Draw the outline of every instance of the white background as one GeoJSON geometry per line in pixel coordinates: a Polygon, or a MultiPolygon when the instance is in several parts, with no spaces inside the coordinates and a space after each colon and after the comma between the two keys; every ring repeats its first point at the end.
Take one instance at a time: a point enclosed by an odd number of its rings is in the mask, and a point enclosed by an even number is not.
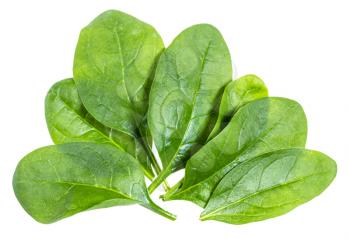
{"type": "Polygon", "coordinates": [[[97,0],[43,1],[29,0],[18,1],[0,1],[0,125],[1,129],[0,138],[0,238],[142,238],[270,238],[335,238],[339,239],[350,238],[350,159],[349,155],[350,145],[350,74],[350,8],[346,0],[342,1],[285,1],[213,0],[209,1],[181,0],[123,0],[116,1],[97,0]],[[38,147],[51,144],[44,117],[44,98],[47,91],[54,82],[72,76],[73,54],[80,29],[106,9],[121,10],[153,25],[159,32],[167,45],[184,28],[197,23],[211,23],[221,31],[228,45],[239,76],[249,73],[254,73],[261,77],[269,87],[270,95],[288,97],[302,103],[308,117],[309,131],[307,147],[319,150],[334,158],[338,165],[338,174],[334,182],[321,196],[283,216],[261,222],[238,226],[211,221],[203,222],[198,221],[200,208],[188,202],[175,201],[158,204],[178,215],[178,220],[173,223],[139,206],[117,207],[85,212],[50,225],[39,224],[27,215],[17,201],[12,190],[11,180],[16,165],[23,156],[38,147]]]}

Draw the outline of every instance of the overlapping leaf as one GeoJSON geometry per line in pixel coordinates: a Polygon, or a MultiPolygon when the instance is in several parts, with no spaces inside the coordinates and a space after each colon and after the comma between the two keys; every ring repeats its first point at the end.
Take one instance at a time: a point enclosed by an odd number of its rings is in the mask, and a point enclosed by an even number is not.
{"type": "Polygon", "coordinates": [[[283,98],[275,98],[271,97],[254,101],[241,108],[235,115],[227,126],[220,134],[210,141],[187,162],[185,173],[185,177],[182,183],[177,185],[170,191],[164,195],[164,200],[181,199],[191,201],[203,207],[205,206],[218,183],[226,173],[230,171],[236,165],[246,160],[268,152],[280,149],[294,147],[304,147],[306,142],[307,128],[306,118],[303,110],[297,102],[283,98]]]}
{"type": "Polygon", "coordinates": [[[258,77],[254,75],[247,75],[231,82],[226,86],[221,100],[218,117],[214,128],[210,134],[207,141],[213,138],[220,132],[225,128],[230,121],[233,115],[237,112],[239,108],[252,101],[268,96],[268,92],[267,88],[262,80],[258,77]]]}
{"type": "Polygon", "coordinates": [[[78,143],[69,143],[41,148],[36,150],[24,157],[18,165],[14,174],[13,183],[14,190],[17,198],[25,210],[36,220],[43,223],[51,223],[77,213],[91,209],[136,203],[152,210],[157,213],[174,220],[174,216],[160,208],[151,201],[147,191],[142,170],[137,161],[128,154],[117,149],[111,145],[107,144],[103,144],[80,142],[78,143]]]}
{"type": "Polygon", "coordinates": [[[78,91],[86,108],[97,120],[110,127],[134,135],[138,135],[138,129],[147,111],[148,101],[148,91],[152,82],[152,78],[157,59],[163,50],[164,46],[161,38],[154,28],[147,24],[133,17],[121,12],[112,10],[103,13],[81,31],[75,54],[74,65],[74,79],[77,84],[78,91]]]}
{"type": "Polygon", "coordinates": [[[86,142],[109,143],[118,148],[129,153],[137,159],[141,164],[144,170],[145,175],[149,178],[154,177],[151,165],[151,161],[144,148],[137,139],[123,132],[105,126],[93,118],[87,111],[81,101],[73,79],[67,79],[58,82],[51,88],[47,95],[45,103],[45,111],[46,119],[49,131],[54,143],[59,144],[73,142],[86,142]]]}
{"type": "Polygon", "coordinates": [[[285,150],[274,151],[252,159],[240,164],[225,175],[216,188],[201,216],[201,220],[216,220],[233,224],[240,224],[264,220],[284,214],[315,197],[325,190],[335,177],[336,173],[336,165],[334,161],[327,156],[319,152],[302,149],[283,149],[285,150]]]}
{"type": "Polygon", "coordinates": [[[149,126],[163,165],[163,171],[150,187],[151,192],[171,173],[184,167],[188,158],[204,144],[209,134],[216,119],[214,112],[219,102],[220,97],[226,84],[231,81],[232,73],[232,69],[230,55],[224,40],[218,30],[210,25],[203,24],[193,26],[180,33],[160,57],[150,95],[150,106],[148,116],[149,126]]]}
{"type": "Polygon", "coordinates": [[[148,96],[157,60],[164,47],[162,39],[153,27],[133,17],[118,11],[111,10],[105,12],[100,15],[81,31],[75,54],[74,63],[74,78],[80,96],[84,105],[92,116],[105,125],[109,127],[125,133],[138,139],[144,146],[153,162],[155,169],[157,166],[151,151],[151,146],[148,137],[149,136],[147,124],[144,119],[148,108],[148,96]]]}

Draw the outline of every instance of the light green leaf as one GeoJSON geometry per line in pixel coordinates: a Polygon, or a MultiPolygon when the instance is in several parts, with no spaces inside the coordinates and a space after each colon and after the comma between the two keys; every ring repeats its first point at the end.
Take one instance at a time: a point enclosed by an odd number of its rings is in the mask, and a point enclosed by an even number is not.
{"type": "Polygon", "coordinates": [[[163,170],[156,180],[150,185],[149,190],[153,191],[170,173],[175,171],[184,167],[187,159],[201,147],[205,143],[208,136],[216,119],[214,112],[219,103],[221,95],[226,84],[231,81],[232,73],[232,69],[229,51],[224,40],[218,30],[210,25],[203,24],[193,26],[180,33],[160,57],[150,95],[150,106],[148,114],[148,120],[151,132],[153,137],[163,165],[163,170]]]}
{"type": "Polygon", "coordinates": [[[42,223],[51,223],[86,210],[97,208],[137,203],[159,214],[174,220],[174,216],[160,208],[151,201],[147,191],[142,170],[138,162],[128,154],[119,150],[111,145],[107,144],[102,144],[81,142],[79,143],[70,143],[44,147],[34,151],[23,158],[17,166],[13,179],[13,187],[17,198],[25,210],[36,220],[42,223]]]}
{"type": "Polygon", "coordinates": [[[119,11],[111,10],[105,12],[100,15],[81,31],[75,54],[74,67],[74,79],[83,102],[87,109],[97,120],[110,127],[132,135],[137,135],[137,129],[140,125],[147,111],[148,101],[148,91],[152,80],[152,76],[158,56],[163,50],[164,46],[161,38],[154,28],[147,24],[133,17],[119,11]]]}
{"type": "Polygon", "coordinates": [[[45,102],[45,111],[46,119],[49,131],[54,143],[59,144],[73,142],[86,142],[109,143],[118,148],[129,153],[139,161],[143,168],[145,174],[149,179],[154,177],[151,165],[151,161],[144,148],[134,137],[117,130],[115,130],[105,126],[97,121],[87,112],[80,99],[74,82],[71,78],[58,82],[49,90],[45,102]]]}
{"type": "Polygon", "coordinates": [[[246,160],[268,152],[280,149],[294,147],[304,147],[306,142],[307,128],[306,118],[303,109],[297,102],[287,99],[270,97],[257,100],[247,104],[238,111],[224,130],[220,134],[210,141],[187,162],[184,181],[164,195],[165,200],[181,199],[191,201],[202,207],[206,205],[214,189],[225,174],[238,164],[246,160]]]}
{"type": "Polygon", "coordinates": [[[148,99],[149,91],[153,78],[157,60],[164,47],[161,37],[153,27],[131,16],[119,11],[112,10],[104,12],[100,15],[81,31],[75,54],[73,72],[78,91],[84,105],[90,114],[100,122],[109,127],[130,135],[136,137],[145,148],[152,161],[155,168],[159,168],[154,158],[148,138],[148,128],[142,128],[148,125],[145,118],[148,108],[148,99]]]}
{"type": "Polygon", "coordinates": [[[319,152],[302,149],[286,149],[268,153],[240,164],[225,175],[216,188],[201,216],[201,220],[216,220],[233,224],[241,224],[269,219],[286,213],[298,206],[312,199],[325,190],[335,177],[336,173],[336,163],[329,157],[319,152]]]}
{"type": "Polygon", "coordinates": [[[241,107],[250,102],[268,96],[268,92],[267,88],[262,80],[258,77],[254,75],[247,75],[231,82],[226,86],[221,100],[218,117],[214,128],[210,134],[207,141],[211,140],[213,138],[227,126],[233,116],[237,111],[241,107]]]}

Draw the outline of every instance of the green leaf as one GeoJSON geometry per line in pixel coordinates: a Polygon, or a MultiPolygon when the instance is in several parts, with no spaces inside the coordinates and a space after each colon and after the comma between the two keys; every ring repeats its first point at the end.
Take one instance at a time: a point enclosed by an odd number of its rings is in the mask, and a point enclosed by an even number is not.
{"type": "Polygon", "coordinates": [[[96,120],[87,112],[80,99],[74,82],[71,78],[58,82],[52,86],[47,95],[45,102],[45,112],[47,124],[49,131],[54,143],[59,144],[73,142],[86,142],[109,143],[120,149],[129,153],[139,161],[143,168],[145,174],[148,178],[152,178],[154,176],[151,165],[151,160],[147,155],[143,146],[134,137],[117,130],[112,129],[103,125],[96,120]]]}
{"type": "Polygon", "coordinates": [[[74,65],[74,78],[81,98],[86,108],[97,120],[110,127],[132,135],[138,135],[138,128],[141,124],[148,107],[148,93],[157,58],[163,50],[164,46],[161,38],[153,27],[133,17],[119,11],[111,10],[105,12],[100,15],[81,31],[75,54],[74,65]]]}
{"type": "Polygon", "coordinates": [[[319,152],[302,149],[287,149],[283,150],[271,152],[245,162],[232,169],[220,182],[216,188],[201,216],[201,220],[216,220],[233,224],[241,224],[264,220],[285,214],[300,205],[312,199],[325,190],[335,177],[336,173],[336,163],[329,157],[319,152]]]}
{"type": "Polygon", "coordinates": [[[219,110],[219,114],[214,128],[210,134],[207,141],[211,140],[213,138],[227,126],[233,116],[237,111],[241,107],[247,103],[268,96],[268,90],[263,81],[258,77],[254,75],[247,75],[240,78],[229,83],[225,88],[221,101],[219,110]]]}
{"type": "Polygon", "coordinates": [[[232,69],[229,51],[223,38],[217,29],[210,25],[204,24],[192,26],[180,33],[160,57],[150,95],[150,106],[148,114],[148,120],[151,132],[153,137],[163,165],[163,170],[149,188],[151,192],[172,172],[184,167],[187,159],[201,147],[205,143],[208,136],[216,119],[214,111],[218,104],[225,85],[232,79],[232,69]]]}
{"type": "Polygon", "coordinates": [[[145,185],[143,173],[141,168],[136,160],[128,154],[117,149],[113,146],[108,144],[102,144],[81,142],[79,143],[70,143],[44,147],[34,151],[23,158],[17,166],[13,179],[13,187],[17,198],[25,210],[36,220],[42,223],[51,223],[86,210],[104,207],[137,203],[159,214],[174,220],[174,216],[160,208],[152,202],[149,196],[145,185]]]}
{"type": "Polygon", "coordinates": [[[145,116],[148,109],[148,99],[149,91],[153,78],[157,60],[164,47],[161,37],[153,27],[131,16],[119,11],[112,10],[104,12],[100,15],[81,31],[75,54],[73,72],[78,91],[84,105],[90,114],[100,122],[109,127],[130,135],[136,137],[145,148],[149,155],[155,168],[159,168],[152,153],[151,146],[148,142],[148,128],[142,128],[148,124],[145,121],[145,116]]]}
{"type": "Polygon", "coordinates": [[[254,101],[239,109],[228,125],[220,134],[210,141],[187,162],[183,183],[179,183],[176,188],[174,188],[162,197],[166,200],[180,199],[192,201],[202,207],[208,202],[209,198],[216,186],[225,174],[238,164],[246,160],[268,152],[280,149],[294,147],[304,147],[306,142],[307,128],[306,118],[302,107],[296,102],[288,99],[282,98],[269,97],[254,101]]]}

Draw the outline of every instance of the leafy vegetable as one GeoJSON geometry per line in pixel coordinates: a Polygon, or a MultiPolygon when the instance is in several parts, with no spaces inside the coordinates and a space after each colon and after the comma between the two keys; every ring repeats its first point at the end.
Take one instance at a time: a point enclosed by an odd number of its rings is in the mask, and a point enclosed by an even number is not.
{"type": "Polygon", "coordinates": [[[162,182],[166,192],[161,198],[165,200],[181,199],[191,201],[205,208],[200,220],[215,220],[236,224],[258,221],[281,215],[319,195],[332,181],[336,174],[336,163],[327,156],[319,152],[304,149],[307,135],[307,122],[303,109],[297,102],[288,99],[268,96],[267,88],[262,80],[254,75],[246,75],[233,82],[230,53],[224,39],[216,28],[207,24],[194,25],[181,32],[165,51],[162,39],[153,27],[120,11],[110,10],[101,14],[81,31],[75,54],[73,70],[75,78],[58,82],[48,92],[45,103],[46,120],[50,134],[56,146],[47,146],[34,151],[23,158],[17,166],[13,179],[13,187],[18,200],[26,211],[36,220],[43,223],[51,223],[83,211],[120,205],[138,204],[174,221],[175,216],[156,205],[149,196],[162,182]],[[185,167],[185,177],[170,189],[166,179],[170,174],[185,167]],[[161,169],[152,151],[153,142],[157,148],[162,165],[161,169]],[[144,175],[152,181],[147,190],[144,175]]]}
{"type": "Polygon", "coordinates": [[[228,223],[236,224],[240,224],[258,221],[278,216],[288,212],[298,206],[310,200],[318,195],[327,188],[334,178],[336,174],[336,165],[334,161],[327,156],[319,152],[301,149],[285,149],[278,151],[274,151],[247,161],[234,168],[220,181],[201,216],[201,220],[216,220],[228,223]]]}
{"type": "Polygon", "coordinates": [[[213,113],[225,85],[231,80],[232,74],[232,69],[230,55],[224,40],[218,30],[211,25],[204,24],[193,26],[185,30],[179,35],[176,38],[160,57],[150,95],[150,106],[148,114],[148,118],[149,126],[161,159],[163,166],[163,170],[149,188],[151,193],[170,173],[175,171],[184,167],[187,159],[204,144],[211,130],[210,124],[216,120],[213,113]]]}
{"type": "Polygon", "coordinates": [[[152,80],[152,76],[157,58],[164,48],[162,39],[153,27],[126,14],[118,11],[108,11],[103,13],[99,16],[81,31],[76,51],[74,62],[74,79],[77,84],[78,90],[84,104],[90,113],[98,120],[109,127],[120,130],[132,135],[138,135],[138,129],[147,111],[148,101],[148,90],[152,80]]]}
{"type": "Polygon", "coordinates": [[[171,219],[176,219],[173,215],[160,208],[151,201],[146,188],[142,171],[137,161],[128,154],[117,149],[111,145],[107,144],[102,144],[81,142],[79,143],[69,143],[60,145],[44,147],[34,151],[23,158],[16,169],[13,180],[13,186],[17,198],[25,210],[36,220],[43,223],[51,223],[74,214],[91,209],[100,208],[133,203],[137,203],[159,214],[171,219]]]}
{"type": "Polygon", "coordinates": [[[142,143],[152,159],[155,167],[157,166],[151,151],[151,146],[147,144],[148,129],[141,128],[145,125],[145,116],[148,106],[148,95],[157,58],[163,50],[164,46],[161,38],[154,28],[147,24],[133,17],[118,11],[111,10],[103,13],[81,31],[75,54],[74,63],[74,78],[80,96],[84,105],[91,115],[100,122],[107,126],[135,137],[142,143]]]}
{"type": "Polygon", "coordinates": [[[208,141],[213,138],[227,126],[231,119],[234,114],[241,107],[247,103],[268,96],[268,92],[267,88],[262,80],[258,77],[254,75],[247,75],[229,83],[225,88],[221,101],[220,105],[219,114],[214,128],[208,137],[208,141]]]}
{"type": "Polygon", "coordinates": [[[120,149],[129,153],[137,159],[141,164],[144,170],[145,175],[149,178],[153,178],[154,176],[151,165],[151,161],[148,157],[143,146],[133,137],[120,131],[107,127],[97,121],[87,112],[80,99],[74,82],[71,78],[58,82],[51,88],[46,97],[45,106],[46,119],[49,131],[54,143],[59,144],[73,142],[86,142],[109,143],[120,149]]]}
{"type": "Polygon", "coordinates": [[[186,166],[185,177],[180,188],[176,189],[180,184],[163,196],[165,200],[181,199],[191,201],[202,207],[205,206],[216,186],[224,175],[239,163],[267,152],[285,148],[296,147],[304,147],[306,141],[307,127],[306,118],[303,110],[297,102],[288,99],[280,98],[265,98],[251,102],[238,111],[224,130],[219,135],[209,142],[188,161],[186,166]]]}

